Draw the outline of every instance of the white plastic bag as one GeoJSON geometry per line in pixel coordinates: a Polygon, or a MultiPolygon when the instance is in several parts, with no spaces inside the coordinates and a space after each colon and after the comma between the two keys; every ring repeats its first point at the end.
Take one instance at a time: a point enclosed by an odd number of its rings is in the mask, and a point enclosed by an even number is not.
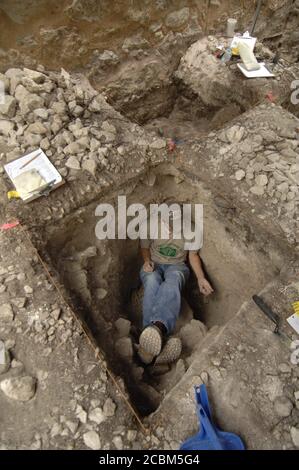
{"type": "Polygon", "coordinates": [[[260,65],[257,61],[254,54],[249,45],[244,42],[240,42],[238,48],[239,46],[239,53],[242,60],[247,71],[255,71],[260,69],[260,65]]]}

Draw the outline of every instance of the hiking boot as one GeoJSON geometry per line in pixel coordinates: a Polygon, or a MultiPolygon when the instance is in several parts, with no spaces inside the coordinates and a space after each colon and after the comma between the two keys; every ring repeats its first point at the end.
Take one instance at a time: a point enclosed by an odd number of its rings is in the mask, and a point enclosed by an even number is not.
{"type": "Polygon", "coordinates": [[[142,349],[140,345],[135,345],[137,353],[140,359],[143,363],[143,364],[148,365],[152,363],[155,357],[155,356],[149,353],[142,349]]]}
{"type": "Polygon", "coordinates": [[[139,340],[139,344],[141,349],[146,353],[154,357],[159,355],[161,351],[162,345],[162,334],[159,328],[154,325],[152,325],[145,328],[141,334],[139,340]]]}
{"type": "Polygon", "coordinates": [[[182,344],[180,339],[178,338],[172,337],[167,340],[167,341],[161,352],[156,359],[155,364],[166,364],[174,362],[179,359],[180,356],[182,351],[182,344]]]}

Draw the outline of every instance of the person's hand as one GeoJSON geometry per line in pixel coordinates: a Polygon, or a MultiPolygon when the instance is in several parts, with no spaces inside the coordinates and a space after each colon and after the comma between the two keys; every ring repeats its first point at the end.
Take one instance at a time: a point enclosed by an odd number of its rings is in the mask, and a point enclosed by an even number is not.
{"type": "Polygon", "coordinates": [[[198,284],[200,292],[205,296],[207,296],[214,292],[213,288],[212,287],[208,281],[207,279],[203,278],[198,280],[198,284]]]}
{"type": "Polygon", "coordinates": [[[145,261],[143,266],[143,270],[146,272],[153,272],[154,270],[154,263],[151,261],[145,261]]]}

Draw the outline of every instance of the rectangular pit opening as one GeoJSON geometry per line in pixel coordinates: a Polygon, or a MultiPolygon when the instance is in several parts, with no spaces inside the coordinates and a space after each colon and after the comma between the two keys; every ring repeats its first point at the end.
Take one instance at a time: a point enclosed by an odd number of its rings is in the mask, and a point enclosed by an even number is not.
{"type": "Polygon", "coordinates": [[[283,262],[282,254],[269,248],[267,252],[257,239],[249,237],[247,229],[228,219],[216,205],[209,190],[203,188],[202,183],[191,183],[176,170],[162,165],[143,178],[74,213],[61,222],[59,226],[49,227],[45,255],[69,294],[75,311],[88,325],[99,348],[103,351],[110,369],[124,380],[133,405],[143,417],[157,408],[175,380],[179,380],[187,369],[195,355],[200,353],[201,346],[212,331],[222,327],[235,316],[241,306],[278,274],[283,262]],[[204,244],[200,254],[207,274],[216,292],[207,301],[199,293],[195,278],[190,279],[183,295],[182,310],[175,333],[182,338],[183,349],[179,364],[157,368],[143,365],[137,355],[135,348],[141,328],[141,302],[142,292],[139,288],[139,271],[142,264],[137,240],[98,240],[94,232],[98,218],[94,215],[97,204],[104,202],[117,206],[118,195],[127,195],[127,205],[140,202],[146,206],[152,203],[161,203],[167,200],[204,204],[204,244]]]}

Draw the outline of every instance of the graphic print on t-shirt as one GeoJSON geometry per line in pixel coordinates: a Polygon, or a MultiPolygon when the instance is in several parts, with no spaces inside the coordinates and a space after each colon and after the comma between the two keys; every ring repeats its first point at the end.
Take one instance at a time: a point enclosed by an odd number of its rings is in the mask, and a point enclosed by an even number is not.
{"type": "Polygon", "coordinates": [[[164,256],[169,257],[175,257],[177,254],[177,247],[176,247],[173,245],[160,245],[159,248],[159,253],[164,256]]]}

